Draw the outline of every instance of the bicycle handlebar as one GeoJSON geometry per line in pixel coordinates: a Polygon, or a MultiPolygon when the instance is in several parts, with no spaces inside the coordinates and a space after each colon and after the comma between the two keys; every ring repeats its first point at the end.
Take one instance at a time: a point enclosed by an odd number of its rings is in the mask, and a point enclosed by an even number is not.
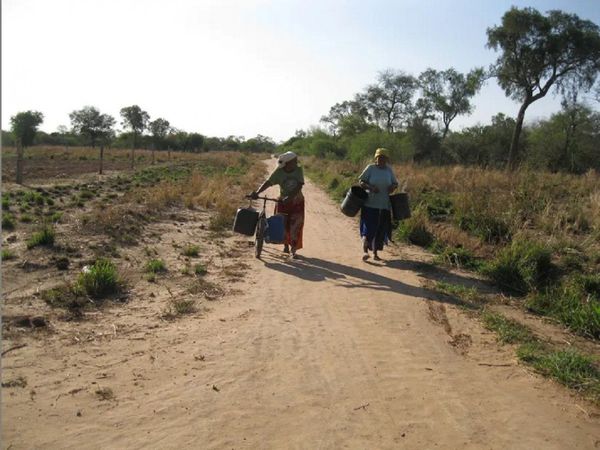
{"type": "Polygon", "coordinates": [[[275,199],[266,197],[261,197],[259,196],[254,198],[250,195],[246,195],[245,198],[253,200],[262,200],[269,201],[278,202],[281,200],[279,199],[275,199]]]}

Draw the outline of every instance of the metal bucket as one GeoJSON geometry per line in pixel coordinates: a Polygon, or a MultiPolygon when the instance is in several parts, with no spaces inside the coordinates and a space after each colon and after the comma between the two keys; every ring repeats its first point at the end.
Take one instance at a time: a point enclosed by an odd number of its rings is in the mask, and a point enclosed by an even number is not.
{"type": "Polygon", "coordinates": [[[406,219],[411,217],[408,195],[407,193],[398,193],[390,196],[390,200],[392,208],[392,216],[395,221],[406,219]]]}
{"type": "Polygon", "coordinates": [[[346,216],[353,217],[358,213],[366,201],[368,197],[367,191],[362,188],[358,186],[352,186],[348,191],[341,205],[341,210],[346,216]]]}
{"type": "Polygon", "coordinates": [[[236,214],[233,226],[233,231],[239,233],[249,236],[254,235],[259,215],[258,211],[253,208],[239,208],[236,214]]]}

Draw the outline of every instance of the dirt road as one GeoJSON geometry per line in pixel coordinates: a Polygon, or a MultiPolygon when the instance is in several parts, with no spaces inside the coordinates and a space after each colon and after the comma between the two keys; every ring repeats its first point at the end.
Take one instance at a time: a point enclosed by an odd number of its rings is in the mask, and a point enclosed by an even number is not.
{"type": "Polygon", "coordinates": [[[267,245],[262,262],[251,257],[251,247],[244,260],[252,267],[245,280],[237,286],[239,294],[226,297],[205,315],[185,318],[136,335],[131,334],[87,347],[37,349],[38,381],[31,401],[4,394],[3,421],[3,448],[219,448],[377,449],[400,448],[567,449],[600,448],[600,417],[596,410],[551,381],[542,379],[518,365],[511,349],[497,346],[495,338],[464,312],[423,287],[416,251],[402,247],[382,252],[383,262],[362,262],[355,220],[342,216],[336,204],[309,182],[304,189],[307,200],[305,246],[299,260],[288,260],[277,247],[267,245]],[[99,403],[93,394],[96,387],[110,386],[115,399],[99,403]]]}

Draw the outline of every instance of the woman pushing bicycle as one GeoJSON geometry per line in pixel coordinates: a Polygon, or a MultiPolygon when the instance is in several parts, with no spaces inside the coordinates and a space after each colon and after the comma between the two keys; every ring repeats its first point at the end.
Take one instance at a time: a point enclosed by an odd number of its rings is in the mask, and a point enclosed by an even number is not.
{"type": "Polygon", "coordinates": [[[289,151],[278,156],[277,169],[274,170],[266,181],[255,191],[250,194],[250,197],[256,199],[261,192],[274,185],[279,185],[280,189],[280,195],[279,200],[275,208],[275,214],[279,213],[286,214],[284,247],[283,251],[290,254],[295,259],[297,250],[301,249],[303,244],[302,240],[304,220],[304,198],[302,193],[302,189],[304,182],[303,169],[298,164],[298,156],[293,152],[289,151]]]}

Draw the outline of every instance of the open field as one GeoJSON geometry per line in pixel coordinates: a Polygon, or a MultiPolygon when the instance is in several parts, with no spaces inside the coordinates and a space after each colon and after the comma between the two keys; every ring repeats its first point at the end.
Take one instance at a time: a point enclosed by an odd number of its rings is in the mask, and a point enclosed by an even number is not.
{"type": "MultiPolygon", "coordinates": [[[[593,448],[600,445],[600,414],[594,372],[600,352],[598,342],[520,308],[523,297],[504,294],[484,277],[446,263],[416,246],[397,243],[383,251],[384,262],[362,263],[355,220],[342,216],[336,203],[310,181],[305,188],[307,207],[306,243],[299,260],[288,260],[276,246],[267,246],[263,261],[253,258],[251,238],[229,233],[235,209],[274,165],[250,154],[173,155],[173,161],[102,175],[72,171],[63,179],[41,175],[22,186],[4,183],[3,220],[9,213],[14,228],[3,231],[2,448],[432,448],[593,448]],[[568,359],[592,371],[564,380],[546,369],[568,359]],[[553,350],[578,350],[555,359],[553,350]],[[578,355],[590,355],[592,362],[577,359],[578,355]]],[[[480,243],[477,258],[496,255],[495,245],[462,230],[459,234],[480,243]]],[[[355,167],[336,169],[337,176],[356,176],[355,167]]],[[[426,227],[445,225],[428,217],[426,227]]]]}

